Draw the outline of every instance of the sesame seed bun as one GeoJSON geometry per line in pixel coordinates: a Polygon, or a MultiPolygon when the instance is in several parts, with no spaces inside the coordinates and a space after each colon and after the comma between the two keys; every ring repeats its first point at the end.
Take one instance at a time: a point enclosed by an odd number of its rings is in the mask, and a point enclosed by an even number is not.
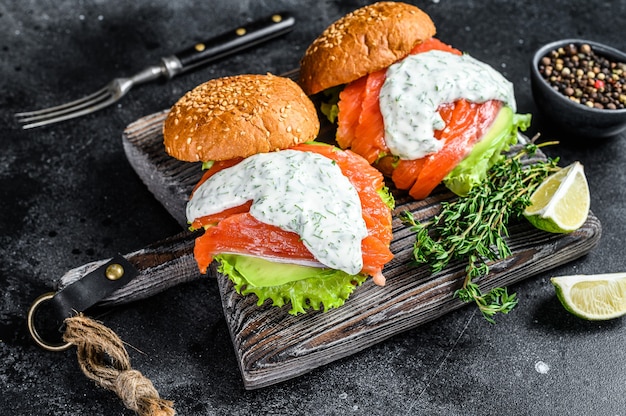
{"type": "Polygon", "coordinates": [[[397,2],[379,2],[356,10],[339,19],[330,26],[308,47],[301,62],[299,83],[305,92],[311,95],[331,87],[348,83],[370,73],[387,67],[407,55],[419,43],[435,35],[435,27],[429,16],[419,8],[408,4],[397,2]]]}
{"type": "Polygon", "coordinates": [[[183,96],[172,108],[165,121],[163,129],[165,150],[172,156],[178,159],[191,162],[224,160],[283,149],[306,141],[315,140],[319,131],[320,125],[314,105],[295,82],[287,78],[268,75],[240,75],[211,80],[193,89],[183,96]]]}

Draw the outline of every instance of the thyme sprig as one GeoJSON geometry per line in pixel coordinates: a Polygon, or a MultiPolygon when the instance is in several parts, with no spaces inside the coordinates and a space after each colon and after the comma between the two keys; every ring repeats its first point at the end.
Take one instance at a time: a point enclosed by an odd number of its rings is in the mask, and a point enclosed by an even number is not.
{"type": "Polygon", "coordinates": [[[530,195],[545,178],[559,169],[557,165],[558,159],[549,159],[531,164],[523,164],[523,157],[533,156],[539,148],[556,142],[535,143],[534,139],[522,146],[519,151],[493,165],[482,183],[472,188],[468,195],[449,202],[443,202],[441,212],[429,221],[421,223],[416,220],[411,212],[407,211],[402,214],[402,220],[417,234],[412,253],[418,264],[428,264],[433,273],[441,272],[451,261],[462,261],[467,262],[465,279],[462,287],[453,294],[464,302],[475,302],[487,321],[495,323],[493,317],[498,313],[506,314],[514,308],[518,301],[516,294],[509,294],[506,288],[494,288],[484,295],[474,280],[489,273],[488,262],[506,258],[512,254],[506,241],[509,221],[521,217],[524,210],[530,203],[530,195]]]}

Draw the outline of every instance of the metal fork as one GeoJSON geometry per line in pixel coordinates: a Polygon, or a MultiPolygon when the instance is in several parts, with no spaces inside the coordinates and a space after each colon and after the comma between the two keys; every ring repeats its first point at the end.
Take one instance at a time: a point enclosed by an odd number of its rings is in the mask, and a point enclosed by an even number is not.
{"type": "Polygon", "coordinates": [[[51,124],[71,119],[95,112],[116,102],[121,98],[134,86],[161,78],[170,79],[177,75],[215,60],[292,31],[295,19],[287,13],[277,13],[267,17],[253,22],[222,34],[209,40],[195,44],[194,46],[170,56],[161,58],[160,64],[147,67],[138,73],[130,77],[116,78],[101,89],[80,99],[60,105],[39,110],[16,113],[15,117],[24,130],[51,124]]]}

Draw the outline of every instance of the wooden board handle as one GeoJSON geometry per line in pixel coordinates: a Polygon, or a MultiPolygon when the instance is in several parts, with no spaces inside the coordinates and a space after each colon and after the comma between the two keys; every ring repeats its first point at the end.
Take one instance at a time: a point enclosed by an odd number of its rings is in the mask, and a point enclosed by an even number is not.
{"type": "MultiPolygon", "coordinates": [[[[200,274],[193,253],[194,240],[198,235],[187,230],[166,239],[159,241],[139,250],[123,255],[130,263],[138,269],[139,273],[134,279],[102,300],[96,305],[106,307],[119,305],[147,298],[180,284],[204,278],[217,276],[214,267],[209,268],[207,275],[200,274]]],[[[88,263],[68,271],[57,283],[57,290],[60,290],[81,278],[110,260],[106,259],[88,263]]]]}

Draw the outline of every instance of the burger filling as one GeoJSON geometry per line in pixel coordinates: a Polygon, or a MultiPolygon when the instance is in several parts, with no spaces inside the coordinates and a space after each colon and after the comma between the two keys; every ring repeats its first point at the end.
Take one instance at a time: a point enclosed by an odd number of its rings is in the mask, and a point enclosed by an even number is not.
{"type": "Polygon", "coordinates": [[[367,235],[367,229],[362,216],[361,205],[357,191],[332,160],[314,153],[291,150],[253,155],[234,166],[217,173],[196,190],[187,206],[187,219],[192,223],[196,218],[217,213],[251,201],[250,214],[258,220],[298,234],[306,247],[322,265],[351,274],[358,274],[363,267],[361,242],[367,235]]]}
{"type": "Polygon", "coordinates": [[[217,162],[206,172],[193,194],[187,208],[187,215],[192,229],[206,229],[196,240],[194,255],[201,273],[205,273],[210,263],[216,259],[219,272],[229,277],[239,294],[256,294],[260,306],[269,298],[274,306],[291,305],[290,314],[304,313],[308,308],[325,310],[341,306],[353,291],[371,275],[376,285],[384,285],[383,266],[394,257],[389,248],[391,237],[391,210],[394,201],[384,184],[382,175],[360,156],[323,144],[310,143],[297,145],[293,149],[257,155],[244,159],[217,162]]]}
{"type": "Polygon", "coordinates": [[[477,103],[483,103],[490,100],[499,100],[514,110],[516,105],[512,84],[491,67],[467,55],[458,55],[443,51],[433,50],[427,52],[411,55],[388,68],[385,80],[380,92],[380,107],[385,127],[385,142],[392,154],[406,160],[420,159],[443,148],[443,142],[435,138],[434,131],[445,129],[445,123],[438,111],[440,105],[463,99],[477,103]]]}
{"type": "Polygon", "coordinates": [[[515,114],[516,107],[513,85],[491,67],[434,38],[430,38],[417,45],[408,56],[387,68],[369,74],[350,83],[325,92],[329,100],[320,108],[332,123],[337,118],[336,139],[341,148],[353,150],[390,177],[397,189],[406,190],[415,199],[425,199],[442,181],[450,190],[462,196],[486,175],[487,171],[518,138],[518,132],[527,129],[530,123],[530,115],[515,114]]]}

